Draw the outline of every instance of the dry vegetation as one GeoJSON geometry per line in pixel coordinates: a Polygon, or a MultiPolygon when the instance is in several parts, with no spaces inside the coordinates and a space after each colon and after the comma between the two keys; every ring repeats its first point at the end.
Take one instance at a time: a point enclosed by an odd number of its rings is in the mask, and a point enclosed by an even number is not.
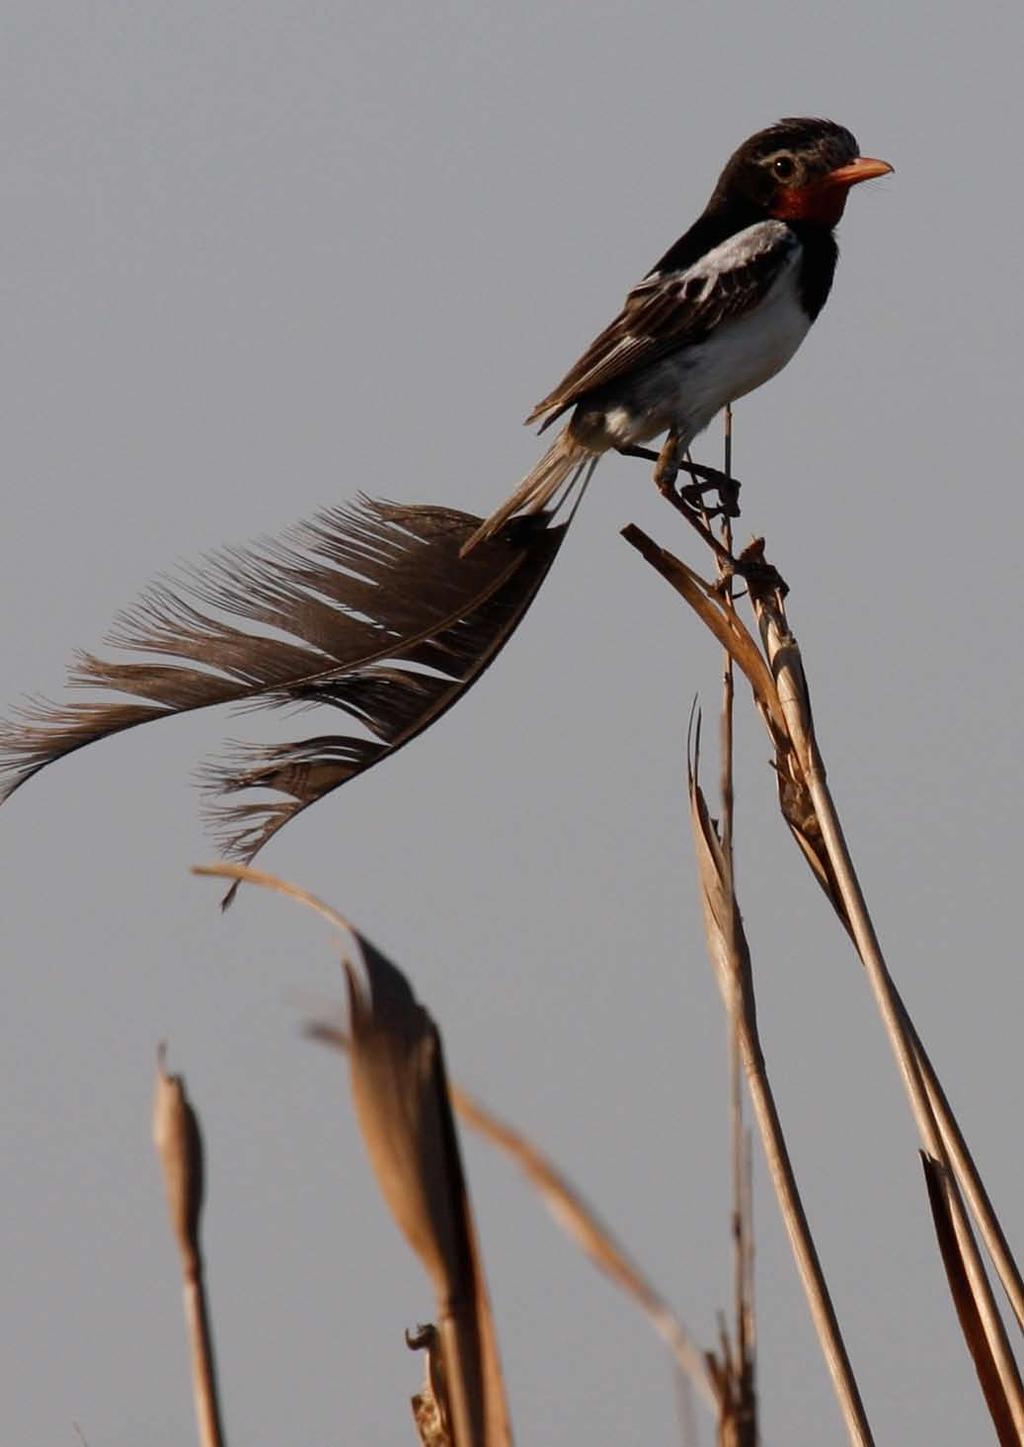
{"type": "MultiPolygon", "coordinates": [[[[951,1297],[999,1443],[1024,1443],[1024,1387],[981,1248],[1020,1328],[1024,1328],[1024,1281],[927,1053],[889,973],[845,840],[814,729],[805,666],[786,614],[786,586],[758,542],[734,557],[730,518],[739,515],[726,452],[726,474],[701,477],[665,496],[708,552],[708,578],[633,526],[623,532],[630,545],[671,585],[724,652],[717,802],[713,811],[701,780],[701,719],[694,714],[689,745],[689,803],[708,952],[731,1027],[734,1281],[729,1325],[722,1316],[713,1349],[704,1350],[551,1159],[447,1079],[441,1033],[400,970],[334,910],[301,890],[247,866],[264,841],[297,812],[414,737],[449,707],[491,662],[529,606],[558,550],[566,526],[546,515],[515,521],[461,562],[458,553],[480,519],[447,510],[373,504],[323,515],[278,546],[222,554],[172,588],[161,584],[120,620],[110,641],[144,657],[115,664],[82,654],[70,679],[117,695],[113,701],[31,706],[0,733],[9,790],[52,761],[106,734],[173,713],[223,702],[321,703],[345,710],[367,736],[318,736],[235,757],[210,775],[229,800],[227,850],[245,862],[205,867],[201,873],[277,889],[316,909],[352,941],[354,959],[345,961],[349,1024],[311,1021],[307,1034],[347,1053],[356,1115],[384,1201],[429,1276],[436,1303],[435,1321],[407,1338],[425,1357],[425,1382],[412,1399],[414,1428],[423,1444],[501,1447],[512,1435],[494,1328],[459,1147],[457,1119],[510,1155],[577,1246],[642,1310],[668,1347],[686,1391],[680,1427],[685,1440],[696,1440],[693,1400],[712,1410],[719,1444],[758,1442],[750,1146],[742,1112],[748,1099],[850,1442],[874,1441],[803,1207],[758,1035],[752,954],[733,886],[732,720],[737,669],[771,742],[781,814],[859,958],[897,1062],[920,1139],[927,1195],[951,1297]],[[239,803],[236,796],[269,789],[274,798],[239,803]],[[721,506],[705,503],[716,485],[721,506]]],[[[223,1441],[201,1254],[202,1142],[181,1079],[166,1076],[160,1056],[154,1128],[182,1262],[200,1441],[207,1447],[223,1441]]]]}

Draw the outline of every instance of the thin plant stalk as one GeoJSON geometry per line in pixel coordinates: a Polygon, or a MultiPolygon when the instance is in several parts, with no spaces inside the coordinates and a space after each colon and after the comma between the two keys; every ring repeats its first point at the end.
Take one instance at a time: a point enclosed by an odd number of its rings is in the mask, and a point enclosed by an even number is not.
{"type": "Polygon", "coordinates": [[[183,1288],[184,1306],[189,1336],[197,1420],[201,1447],[222,1447],[223,1439],[213,1361],[213,1347],[207,1298],[202,1276],[185,1281],[183,1288]]]}
{"type": "MultiPolygon", "coordinates": [[[[734,1015],[730,1022],[730,1058],[731,1144],[733,1195],[732,1224],[734,1241],[735,1325],[738,1358],[745,1371],[748,1362],[753,1373],[752,1342],[753,1312],[748,1265],[752,1223],[747,1213],[749,1198],[744,1168],[746,1135],[744,1127],[741,1082],[741,1048],[738,1022],[734,1015]]],[[[734,829],[735,803],[734,772],[734,668],[731,651],[723,647],[723,664],[720,739],[720,834],[729,890],[734,891],[735,878],[734,829]]],[[[723,471],[726,478],[732,479],[733,418],[731,404],[727,404],[724,412],[723,471]]],[[[719,561],[718,568],[724,605],[730,610],[734,607],[732,579],[719,561]]],[[[733,549],[732,521],[727,507],[721,515],[721,543],[730,554],[733,549]]]]}
{"type": "Polygon", "coordinates": [[[762,1139],[767,1163],[813,1320],[823,1351],[850,1440],[859,1447],[869,1447],[873,1438],[804,1209],[767,1071],[758,1031],[748,950],[734,894],[726,892],[721,846],[696,779],[695,769],[699,760],[696,756],[690,776],[691,817],[698,857],[709,949],[728,1012],[738,1020],[741,1050],[754,1112],[762,1139]]]}
{"type": "MultiPolygon", "coordinates": [[[[727,614],[714,588],[679,559],[656,543],[634,524],[623,530],[623,535],[681,596],[720,642],[729,647],[751,686],[756,704],[776,752],[776,767],[784,816],[815,876],[854,943],[852,929],[827,860],[806,832],[808,822],[818,829],[811,805],[801,801],[808,790],[797,765],[794,771],[795,752],[776,684],[760,649],[735,613],[727,614]]],[[[959,1182],[975,1214],[981,1235],[1019,1324],[1024,1330],[1024,1281],[966,1142],[904,1002],[899,1004],[913,1041],[927,1091],[959,1182]]]]}
{"type": "Polygon", "coordinates": [[[903,1004],[892,982],[827,783],[826,772],[810,720],[810,708],[799,649],[774,602],[752,595],[790,734],[805,778],[845,913],[906,1088],[924,1149],[945,1167],[942,1183],[965,1269],[1018,1433],[1024,1442],[1024,1387],[955,1180],[946,1142],[936,1120],[903,1004]]]}
{"type": "Polygon", "coordinates": [[[1024,1281],[986,1189],[930,1059],[901,998],[900,1005],[907,1028],[911,1036],[925,1086],[957,1180],[966,1197],[978,1224],[978,1228],[1019,1325],[1024,1331],[1024,1281]]]}
{"type": "Polygon", "coordinates": [[[921,1158],[937,1242],[946,1273],[947,1281],[964,1340],[972,1359],[980,1388],[992,1421],[1000,1447],[1020,1447],[1020,1438],[1014,1426],[1011,1407],[1006,1398],[998,1370],[992,1358],[985,1331],[980,1319],[976,1299],[969,1285],[955,1230],[948,1211],[948,1197],[939,1180],[945,1168],[922,1152],[921,1158]]]}
{"type": "MultiPolygon", "coordinates": [[[[731,1171],[733,1196],[731,1218],[734,1260],[734,1326],[738,1380],[739,1414],[737,1429],[741,1440],[757,1441],[755,1382],[753,1289],[751,1266],[752,1227],[751,1198],[745,1168],[749,1144],[743,1117],[742,1076],[742,1053],[739,1021],[734,1010],[729,1018],[731,1171]]],[[[735,814],[734,757],[734,667],[731,651],[723,647],[722,697],[720,723],[720,811],[719,830],[728,892],[734,895],[735,881],[734,826],[735,814]]],[[[724,412],[723,443],[723,476],[732,480],[733,413],[729,403],[724,412]]],[[[720,559],[716,559],[721,594],[726,610],[734,610],[732,578],[720,559]]],[[[720,528],[722,547],[731,555],[733,548],[732,523],[729,506],[723,506],[720,528]]]]}

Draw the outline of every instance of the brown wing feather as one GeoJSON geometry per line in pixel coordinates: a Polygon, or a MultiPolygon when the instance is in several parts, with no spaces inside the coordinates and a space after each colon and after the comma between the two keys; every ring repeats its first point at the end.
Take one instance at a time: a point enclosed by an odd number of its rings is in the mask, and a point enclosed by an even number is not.
{"type": "Polygon", "coordinates": [[[654,362],[675,349],[699,341],[722,322],[737,316],[759,303],[798,243],[780,231],[773,243],[751,252],[742,262],[715,272],[712,266],[649,276],[631,290],[619,314],[595,339],[554,390],[538,403],[526,420],[528,424],[543,419],[542,431],[583,397],[602,386],[654,362]]]}

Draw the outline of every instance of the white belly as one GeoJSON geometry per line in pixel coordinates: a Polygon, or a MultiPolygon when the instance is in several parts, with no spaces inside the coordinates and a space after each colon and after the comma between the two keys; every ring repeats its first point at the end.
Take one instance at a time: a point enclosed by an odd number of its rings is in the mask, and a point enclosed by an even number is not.
{"type": "Polygon", "coordinates": [[[681,369],[679,388],[680,411],[688,417],[696,432],[702,430],[725,404],[745,395],[771,378],[789,362],[805,337],[811,322],[799,301],[794,277],[787,268],[759,308],[752,315],[725,322],[691,355],[690,364],[681,369]]]}
{"type": "Polygon", "coordinates": [[[799,301],[797,287],[799,252],[781,273],[761,305],[751,314],[720,324],[706,341],[653,365],[635,379],[621,405],[608,408],[604,424],[615,445],[647,441],[670,428],[678,429],[684,445],[704,429],[723,407],[769,380],[789,362],[806,335],[811,322],[799,301]]]}

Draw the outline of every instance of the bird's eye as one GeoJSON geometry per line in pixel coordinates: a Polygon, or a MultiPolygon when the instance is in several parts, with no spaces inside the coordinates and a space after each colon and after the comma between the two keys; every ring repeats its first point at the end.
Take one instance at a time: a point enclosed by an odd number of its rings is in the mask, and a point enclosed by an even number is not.
{"type": "Polygon", "coordinates": [[[785,181],[793,177],[795,170],[795,164],[791,156],[783,155],[776,158],[772,164],[772,170],[776,178],[785,181]]]}

